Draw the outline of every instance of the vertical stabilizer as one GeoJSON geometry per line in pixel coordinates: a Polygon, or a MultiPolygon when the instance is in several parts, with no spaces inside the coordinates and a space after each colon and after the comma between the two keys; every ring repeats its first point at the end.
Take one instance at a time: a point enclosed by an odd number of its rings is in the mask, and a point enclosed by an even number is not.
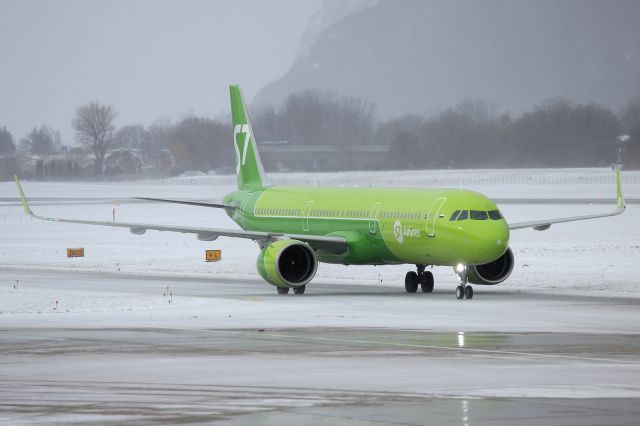
{"type": "Polygon", "coordinates": [[[259,154],[246,107],[240,88],[236,85],[230,85],[230,94],[232,117],[234,140],[234,146],[236,154],[236,165],[238,189],[256,189],[267,185],[266,178],[261,160],[259,154]]]}

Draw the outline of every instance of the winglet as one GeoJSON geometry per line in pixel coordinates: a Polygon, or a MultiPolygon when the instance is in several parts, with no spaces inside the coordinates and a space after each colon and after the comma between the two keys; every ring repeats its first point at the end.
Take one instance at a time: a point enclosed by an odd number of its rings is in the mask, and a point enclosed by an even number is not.
{"type": "Polygon", "coordinates": [[[14,175],[15,181],[17,185],[18,191],[23,205],[25,212],[26,213],[33,216],[34,215],[30,208],[27,200],[25,196],[18,178],[17,175],[14,175]]]}
{"type": "Polygon", "coordinates": [[[616,180],[617,202],[617,207],[619,210],[624,209],[626,208],[624,198],[622,192],[621,183],[620,170],[616,168],[616,180]]]}

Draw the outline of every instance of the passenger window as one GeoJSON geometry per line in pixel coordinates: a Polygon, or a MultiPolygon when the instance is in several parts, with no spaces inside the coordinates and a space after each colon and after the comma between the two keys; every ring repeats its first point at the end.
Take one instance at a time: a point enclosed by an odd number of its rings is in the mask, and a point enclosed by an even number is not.
{"type": "Polygon", "coordinates": [[[486,220],[488,219],[488,215],[486,211],[471,210],[470,213],[470,218],[473,220],[486,220]]]}
{"type": "Polygon", "coordinates": [[[466,210],[461,210],[457,218],[457,221],[466,220],[468,217],[468,211],[466,210]]]}
{"type": "Polygon", "coordinates": [[[450,219],[450,221],[455,221],[457,217],[460,212],[460,210],[455,210],[451,216],[450,219]]]}

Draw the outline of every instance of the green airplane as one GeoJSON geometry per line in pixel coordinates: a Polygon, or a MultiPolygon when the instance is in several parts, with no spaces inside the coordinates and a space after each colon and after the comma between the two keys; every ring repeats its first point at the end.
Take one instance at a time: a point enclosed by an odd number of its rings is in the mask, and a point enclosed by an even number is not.
{"type": "Polygon", "coordinates": [[[242,94],[238,86],[231,85],[230,92],[237,174],[237,190],[226,195],[222,203],[210,203],[150,198],[142,199],[216,208],[222,208],[241,229],[196,228],[185,226],[169,226],[140,223],[108,222],[44,217],[33,214],[16,176],[16,181],[25,211],[37,219],[60,222],[129,228],[132,233],[140,235],[149,230],[166,231],[196,234],[199,240],[212,241],[220,237],[244,238],[256,241],[261,249],[257,262],[258,273],[282,295],[292,290],[301,295],[315,275],[319,262],[350,265],[414,264],[417,270],[406,273],[405,290],[414,294],[420,286],[425,293],[433,292],[434,278],[426,266],[452,266],[460,281],[455,293],[458,299],[472,299],[474,290],[470,284],[495,285],[508,279],[514,265],[514,257],[509,245],[510,230],[526,228],[546,230],[553,224],[618,215],[624,212],[625,206],[620,183],[620,172],[616,172],[617,206],[615,211],[608,213],[508,224],[493,201],[480,193],[462,189],[333,188],[321,187],[282,187],[269,185],[262,164],[242,94]]]}

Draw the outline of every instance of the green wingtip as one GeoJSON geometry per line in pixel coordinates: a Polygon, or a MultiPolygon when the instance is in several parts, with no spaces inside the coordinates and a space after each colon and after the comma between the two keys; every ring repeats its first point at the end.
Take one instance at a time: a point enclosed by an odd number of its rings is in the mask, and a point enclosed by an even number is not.
{"type": "Polygon", "coordinates": [[[34,215],[33,214],[28,204],[27,200],[25,196],[18,178],[17,175],[14,175],[15,181],[17,185],[18,190],[25,212],[26,213],[30,215],[34,215]]]}
{"type": "Polygon", "coordinates": [[[625,204],[622,192],[621,183],[620,171],[618,168],[616,171],[616,187],[617,205],[618,209],[622,209],[625,208],[625,204]]]}

